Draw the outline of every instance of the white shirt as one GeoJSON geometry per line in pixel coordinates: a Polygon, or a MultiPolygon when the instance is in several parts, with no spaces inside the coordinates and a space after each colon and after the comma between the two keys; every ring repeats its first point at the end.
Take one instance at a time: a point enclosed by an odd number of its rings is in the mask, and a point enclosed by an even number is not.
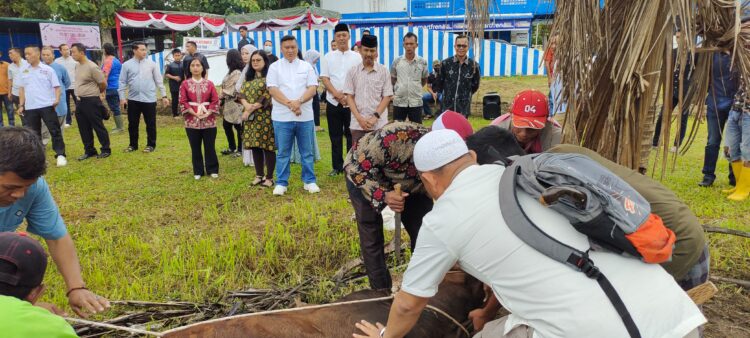
{"type": "Polygon", "coordinates": [[[56,72],[49,66],[41,62],[35,67],[28,65],[20,70],[20,81],[19,86],[23,88],[25,98],[24,109],[29,110],[47,107],[52,107],[56,98],[55,92],[55,88],[60,86],[56,72]]]}
{"type": "Polygon", "coordinates": [[[29,65],[25,59],[21,59],[21,65],[19,66],[12,62],[9,64],[8,71],[8,79],[13,82],[11,90],[11,94],[17,96],[19,95],[20,83],[20,71],[29,65]]]}
{"type": "MultiPolygon", "coordinates": [[[[333,86],[339,91],[343,91],[345,84],[348,71],[355,66],[361,63],[362,59],[359,53],[349,50],[342,52],[337,50],[326,53],[321,62],[321,71],[320,76],[329,78],[333,86]]],[[[330,91],[327,91],[326,100],[334,105],[338,105],[339,103],[330,91]]]]}
{"type": "Polygon", "coordinates": [[[75,88],[75,69],[78,64],[78,62],[74,60],[72,56],[65,58],[61,56],[61,57],[56,58],[54,62],[63,65],[68,73],[71,83],[70,88],[75,88]]]}
{"type": "MultiPolygon", "coordinates": [[[[286,58],[281,58],[276,62],[272,63],[269,68],[266,79],[267,88],[276,87],[290,100],[295,100],[300,99],[309,86],[318,86],[318,79],[312,66],[308,63],[297,58],[293,62],[289,62],[286,58]]],[[[272,101],[272,120],[282,122],[304,122],[313,120],[314,117],[311,99],[301,105],[301,115],[297,116],[287,107],[274,99],[272,101]]]]}
{"type": "MultiPolygon", "coordinates": [[[[444,275],[456,261],[462,269],[491,287],[499,302],[511,312],[505,327],[506,333],[518,325],[524,324],[534,329],[534,337],[588,337],[629,338],[628,334],[620,317],[596,281],[575,270],[542,254],[516,237],[503,220],[498,200],[499,181],[504,168],[497,165],[474,165],[459,173],[423,220],[414,252],[403,280],[402,291],[421,297],[432,297],[444,275]]],[[[591,252],[590,257],[610,281],[628,309],[642,336],[654,338],[681,338],[706,321],[696,306],[668,273],[657,264],[649,264],[611,252],[591,252]]],[[[541,205],[527,194],[518,191],[519,202],[532,221],[555,238],[580,250],[589,249],[588,238],[576,231],[562,215],[541,205]]]]}

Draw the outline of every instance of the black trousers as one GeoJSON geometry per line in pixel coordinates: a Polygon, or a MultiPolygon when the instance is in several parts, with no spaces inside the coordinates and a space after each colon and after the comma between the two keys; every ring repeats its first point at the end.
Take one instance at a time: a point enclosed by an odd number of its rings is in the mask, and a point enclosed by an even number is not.
{"type": "Polygon", "coordinates": [[[217,129],[215,128],[199,129],[185,128],[191,149],[193,172],[196,175],[202,176],[206,174],[218,174],[219,170],[219,163],[215,148],[215,142],[217,133],[217,129]],[[204,152],[205,154],[205,164],[204,161],[204,152]]]}
{"type": "Polygon", "coordinates": [[[172,90],[170,87],[171,101],[171,110],[173,117],[180,116],[180,113],[178,112],[179,100],[179,88],[176,89],[178,90],[172,90]]]}
{"type": "Polygon", "coordinates": [[[422,122],[423,107],[403,107],[393,106],[394,111],[393,112],[394,120],[399,121],[404,121],[408,118],[412,122],[421,124],[422,122]]]}
{"type": "Polygon", "coordinates": [[[316,92],[313,97],[312,105],[314,114],[314,125],[317,127],[321,126],[320,125],[320,99],[318,93],[316,92]]]}
{"type": "Polygon", "coordinates": [[[72,117],[77,110],[78,100],[74,93],[74,89],[67,89],[64,94],[66,95],[66,101],[69,107],[68,112],[66,116],[66,123],[71,125],[72,121],[72,117]],[[73,108],[70,108],[71,104],[72,103],[73,108]],[[73,109],[74,107],[76,110],[75,112],[73,109]]]}
{"type": "Polygon", "coordinates": [[[276,156],[275,152],[255,147],[254,146],[251,150],[254,164],[255,168],[256,176],[264,177],[268,179],[273,179],[275,167],[276,160],[276,156]],[[265,173],[263,172],[265,167],[265,173]]]}
{"type": "Polygon", "coordinates": [[[332,168],[335,170],[343,170],[343,161],[344,153],[351,149],[352,145],[352,139],[349,127],[351,120],[351,112],[349,108],[345,108],[341,105],[334,106],[333,104],[328,103],[327,106],[326,115],[329,131],[328,129],[332,150],[332,168]],[[342,150],[343,144],[342,137],[346,137],[346,149],[342,150]]]}
{"type": "Polygon", "coordinates": [[[146,126],[147,138],[147,146],[155,148],[157,135],[156,124],[156,102],[143,102],[131,100],[128,100],[127,114],[128,120],[129,146],[134,149],[138,149],[140,117],[142,113],[146,126]]]}
{"type": "Polygon", "coordinates": [[[102,111],[106,109],[98,96],[93,97],[81,97],[77,104],[75,116],[79,126],[79,131],[86,154],[93,156],[98,153],[94,145],[94,132],[95,132],[101,146],[101,153],[111,153],[110,142],[108,132],[103,122],[102,111]]]}
{"type": "MultiPolygon", "coordinates": [[[[350,199],[354,208],[359,232],[361,250],[371,289],[390,289],[392,285],[391,277],[385,260],[384,247],[383,218],[381,214],[365,198],[360,189],[347,179],[346,183],[350,199]]],[[[410,237],[410,247],[414,251],[423,216],[432,210],[433,202],[426,194],[412,194],[406,198],[404,210],[401,215],[403,225],[410,237]]]]}
{"type": "Polygon", "coordinates": [[[243,129],[242,124],[233,124],[225,120],[223,120],[222,124],[226,137],[228,141],[228,149],[233,151],[240,150],[242,143],[241,136],[242,138],[242,131],[243,129]],[[232,128],[237,131],[236,140],[235,144],[235,139],[234,132],[232,128]]]}
{"type": "Polygon", "coordinates": [[[53,106],[52,106],[35,109],[25,110],[23,120],[25,126],[35,131],[40,140],[42,139],[41,132],[41,126],[42,122],[47,126],[52,140],[53,149],[57,156],[65,156],[65,145],[57,116],[53,106]]]}

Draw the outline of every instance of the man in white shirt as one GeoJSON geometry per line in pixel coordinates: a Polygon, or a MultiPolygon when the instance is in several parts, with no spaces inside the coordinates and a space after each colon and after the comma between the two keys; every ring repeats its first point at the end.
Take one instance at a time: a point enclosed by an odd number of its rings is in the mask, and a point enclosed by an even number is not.
{"type": "Polygon", "coordinates": [[[25,47],[25,55],[29,65],[21,69],[17,83],[19,87],[19,106],[16,111],[22,116],[27,126],[36,132],[38,136],[42,139],[42,120],[47,127],[52,140],[53,148],[56,154],[58,168],[66,165],[65,146],[58,119],[54,107],[60,102],[61,87],[55,70],[41,62],[40,49],[35,46],[25,47]]]}
{"type": "MultiPolygon", "coordinates": [[[[518,238],[504,222],[499,203],[499,180],[505,168],[498,165],[476,165],[476,153],[469,150],[458,134],[451,130],[437,130],[429,133],[419,140],[414,149],[414,162],[427,191],[436,201],[431,212],[424,217],[414,253],[404,276],[401,290],[395,297],[389,316],[388,327],[376,326],[364,321],[355,325],[366,334],[353,337],[403,337],[413,326],[430,297],[434,296],[445,273],[456,263],[465,271],[490,286],[497,299],[512,314],[489,324],[475,337],[617,337],[631,337],[616,310],[596,281],[539,252],[518,238]]],[[[602,273],[606,275],[624,304],[642,337],[697,337],[697,328],[706,321],[696,306],[662,267],[610,252],[591,250],[590,256],[602,273]]],[[[520,189],[518,195],[519,203],[531,221],[558,240],[580,250],[589,249],[588,239],[571,226],[559,226],[570,223],[564,216],[542,205],[520,189]]]]}
{"type": "MultiPolygon", "coordinates": [[[[19,105],[20,73],[22,69],[28,66],[28,62],[23,58],[23,54],[21,48],[11,48],[9,51],[9,57],[11,61],[10,65],[8,67],[8,76],[9,86],[11,89],[11,101],[15,111],[19,105]]],[[[25,121],[21,118],[22,125],[25,125],[25,121]]]]}
{"type": "MultiPolygon", "coordinates": [[[[75,70],[77,63],[71,55],[70,48],[71,47],[64,43],[59,45],[61,57],[56,58],[54,62],[62,65],[66,70],[70,79],[71,84],[70,85],[63,95],[66,95],[66,102],[72,102],[74,109],[77,107],[77,99],[74,93],[75,83],[75,70]]],[[[65,127],[69,127],[72,123],[72,117],[74,114],[74,110],[69,109],[66,116],[65,127]]]]}
{"type": "Polygon", "coordinates": [[[326,115],[332,148],[332,170],[328,176],[335,176],[343,173],[343,156],[352,146],[352,136],[349,128],[351,121],[351,112],[347,103],[347,96],[344,92],[347,73],[350,69],[362,62],[360,54],[349,49],[350,32],[347,25],[339,23],[335,26],[334,33],[335,44],[338,48],[326,54],[321,61],[321,79],[327,91],[326,98],[327,103],[326,110],[326,115]],[[346,138],[346,148],[342,153],[342,137],[346,138]]]}
{"type": "Polygon", "coordinates": [[[299,149],[302,165],[302,178],[305,190],[311,193],[318,193],[320,189],[317,184],[313,166],[314,116],[312,105],[312,98],[316,93],[318,79],[315,71],[309,63],[298,58],[298,48],[296,38],[290,34],[281,38],[281,46],[284,57],[270,65],[266,81],[269,92],[272,97],[272,119],[276,143],[278,148],[276,159],[276,170],[277,180],[273,195],[282,195],[287,191],[288,181],[290,173],[290,160],[293,143],[295,139],[299,149]]]}

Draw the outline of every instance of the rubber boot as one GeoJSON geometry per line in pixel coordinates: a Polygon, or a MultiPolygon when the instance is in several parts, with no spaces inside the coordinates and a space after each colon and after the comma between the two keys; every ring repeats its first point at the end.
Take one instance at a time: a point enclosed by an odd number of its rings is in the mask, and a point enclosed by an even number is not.
{"type": "MultiPolygon", "coordinates": [[[[736,161],[731,163],[731,166],[733,171],[737,176],[737,173],[742,173],[743,161],[739,160],[741,161],[736,161]]],[[[726,189],[722,190],[722,193],[729,194],[731,194],[735,192],[737,188],[736,189],[736,186],[729,189],[726,189]]]]}
{"type": "Polygon", "coordinates": [[[746,167],[742,166],[741,174],[737,177],[736,188],[735,192],[727,197],[729,200],[738,201],[742,201],[747,199],[750,194],[750,167],[746,167]]]}
{"type": "Polygon", "coordinates": [[[123,124],[122,115],[118,115],[120,116],[114,116],[114,120],[116,125],[116,127],[112,129],[111,133],[119,133],[123,131],[123,124]]]}

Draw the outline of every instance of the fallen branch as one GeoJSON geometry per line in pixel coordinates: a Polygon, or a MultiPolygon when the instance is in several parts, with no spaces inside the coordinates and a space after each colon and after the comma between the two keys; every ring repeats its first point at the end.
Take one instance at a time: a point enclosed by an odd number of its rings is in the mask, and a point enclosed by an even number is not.
{"type": "Polygon", "coordinates": [[[729,229],[721,227],[707,226],[703,226],[703,229],[707,232],[714,233],[718,233],[734,235],[743,237],[750,238],[750,232],[746,232],[738,230],[733,229],[729,229]]]}
{"type": "Polygon", "coordinates": [[[90,326],[106,328],[119,331],[123,331],[136,334],[146,335],[160,337],[164,335],[160,332],[156,332],[127,327],[119,326],[110,324],[91,321],[74,318],[65,317],[65,320],[76,323],[88,325],[90,326]]]}
{"type": "Polygon", "coordinates": [[[748,281],[737,279],[724,277],[716,276],[710,276],[710,279],[717,282],[730,283],[732,283],[740,286],[746,289],[750,290],[750,281],[748,281]]]}

